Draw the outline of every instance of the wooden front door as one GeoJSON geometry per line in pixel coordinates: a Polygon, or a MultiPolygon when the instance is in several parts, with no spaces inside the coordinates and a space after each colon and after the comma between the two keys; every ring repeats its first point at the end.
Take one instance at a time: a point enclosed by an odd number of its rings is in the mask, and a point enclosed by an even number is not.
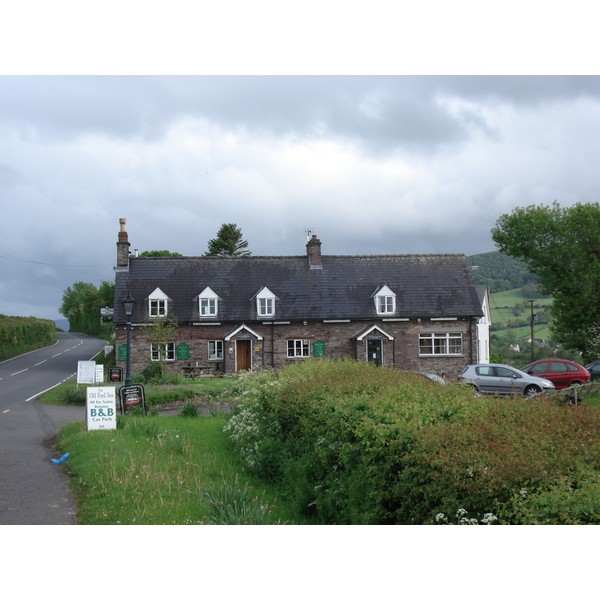
{"type": "Polygon", "coordinates": [[[251,340],[236,340],[236,371],[245,370],[251,370],[251,340]]]}

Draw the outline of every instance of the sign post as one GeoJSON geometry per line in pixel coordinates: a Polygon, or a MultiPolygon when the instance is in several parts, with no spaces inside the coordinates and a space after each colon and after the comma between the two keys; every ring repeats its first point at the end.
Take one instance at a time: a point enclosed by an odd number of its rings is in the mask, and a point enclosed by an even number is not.
{"type": "Polygon", "coordinates": [[[86,401],[86,424],[88,430],[103,430],[116,429],[116,387],[88,387],[86,391],[87,396],[86,401]]]}
{"type": "Polygon", "coordinates": [[[146,410],[144,389],[142,385],[131,385],[127,386],[122,386],[119,391],[120,399],[120,408],[123,415],[140,406],[145,415],[146,410]]]}
{"type": "Polygon", "coordinates": [[[93,385],[96,381],[96,365],[95,361],[78,361],[77,378],[77,384],[88,384],[93,385]]]}

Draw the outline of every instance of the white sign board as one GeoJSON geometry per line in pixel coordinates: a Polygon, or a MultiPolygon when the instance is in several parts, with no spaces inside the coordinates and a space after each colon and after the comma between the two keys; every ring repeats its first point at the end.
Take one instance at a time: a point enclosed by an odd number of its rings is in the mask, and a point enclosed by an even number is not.
{"type": "Polygon", "coordinates": [[[95,361],[78,361],[77,380],[77,384],[95,384],[95,371],[96,365],[95,361]]]}
{"type": "Polygon", "coordinates": [[[103,383],[104,381],[104,365],[96,365],[95,368],[95,383],[103,383]]]}
{"type": "Polygon", "coordinates": [[[103,430],[116,429],[116,389],[113,385],[103,387],[87,387],[86,417],[87,430],[103,430]]]}

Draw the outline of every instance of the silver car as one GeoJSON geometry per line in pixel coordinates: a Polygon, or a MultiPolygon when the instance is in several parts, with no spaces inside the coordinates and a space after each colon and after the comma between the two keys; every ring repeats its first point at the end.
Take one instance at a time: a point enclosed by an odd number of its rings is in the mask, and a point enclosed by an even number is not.
{"type": "Polygon", "coordinates": [[[516,393],[530,395],[555,389],[554,384],[549,380],[528,374],[513,367],[502,364],[477,364],[467,366],[459,376],[458,383],[470,385],[480,393],[497,394],[512,394],[516,393]]]}

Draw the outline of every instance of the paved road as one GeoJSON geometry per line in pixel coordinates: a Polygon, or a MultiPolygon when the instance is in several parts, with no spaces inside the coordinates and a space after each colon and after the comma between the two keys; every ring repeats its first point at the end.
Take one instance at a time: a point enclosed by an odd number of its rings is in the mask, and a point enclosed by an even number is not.
{"type": "Polygon", "coordinates": [[[58,341],[55,345],[0,362],[0,524],[40,525],[45,524],[75,524],[75,505],[67,485],[67,477],[63,469],[50,461],[51,455],[47,440],[52,437],[67,423],[85,419],[85,409],[81,407],[62,407],[43,405],[35,401],[42,393],[68,380],[76,380],[77,363],[81,360],[91,360],[103,349],[105,342],[84,335],[58,332],[58,341]]]}

